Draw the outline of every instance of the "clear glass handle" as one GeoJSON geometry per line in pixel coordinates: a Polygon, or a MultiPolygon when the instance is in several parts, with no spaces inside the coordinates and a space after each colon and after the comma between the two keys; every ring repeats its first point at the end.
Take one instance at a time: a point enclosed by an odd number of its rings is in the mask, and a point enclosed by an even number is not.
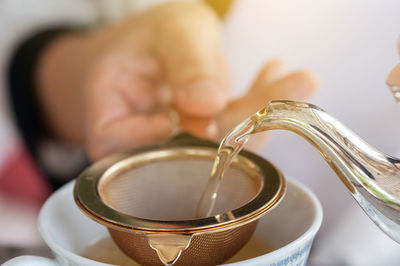
{"type": "Polygon", "coordinates": [[[258,122],[253,132],[259,132],[274,129],[282,129],[292,131],[303,137],[315,147],[338,175],[360,205],[371,219],[386,233],[397,242],[400,243],[400,161],[376,150],[361,139],[342,124],[317,106],[305,103],[289,101],[272,101],[266,108],[258,112],[258,122]]]}

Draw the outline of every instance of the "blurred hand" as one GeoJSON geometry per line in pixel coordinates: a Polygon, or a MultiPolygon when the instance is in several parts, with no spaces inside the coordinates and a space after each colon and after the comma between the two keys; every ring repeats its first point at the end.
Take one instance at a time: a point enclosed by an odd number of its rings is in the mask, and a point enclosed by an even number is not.
{"type": "Polygon", "coordinates": [[[313,94],[317,87],[314,77],[305,71],[288,73],[280,60],[274,60],[265,66],[246,95],[239,99],[228,103],[229,87],[228,73],[222,49],[221,38],[221,24],[215,13],[207,6],[201,3],[176,2],[158,6],[136,17],[129,18],[116,25],[104,28],[90,34],[65,36],[51,46],[44,55],[39,73],[39,95],[46,117],[53,132],[59,138],[85,144],[90,158],[96,160],[110,153],[153,143],[170,137],[173,126],[167,111],[172,107],[179,112],[181,129],[203,137],[218,139],[242,120],[264,106],[272,99],[287,99],[302,100],[313,94]]]}
{"type": "MultiPolygon", "coordinates": [[[[212,9],[200,2],[192,3],[180,1],[160,5],[138,16],[128,18],[117,24],[84,34],[70,34],[62,36],[50,45],[42,57],[39,67],[38,94],[48,126],[56,138],[72,142],[85,144],[90,157],[95,160],[110,153],[153,143],[169,137],[173,126],[167,113],[171,106],[184,116],[202,119],[215,116],[226,107],[229,94],[227,72],[221,44],[221,25],[219,19],[212,9]]],[[[198,132],[193,132],[203,136],[203,132],[198,132]]],[[[183,124],[184,129],[192,131],[183,124]]]]}
{"type": "Polygon", "coordinates": [[[178,2],[160,6],[138,17],[127,21],[108,32],[106,36],[114,36],[106,50],[92,67],[87,84],[88,93],[87,98],[87,146],[91,157],[95,159],[112,152],[152,143],[170,137],[172,126],[168,114],[168,109],[171,104],[183,116],[204,118],[214,116],[225,108],[228,98],[228,84],[226,67],[221,45],[221,27],[218,17],[205,5],[197,3],[186,3],[178,2]]]}

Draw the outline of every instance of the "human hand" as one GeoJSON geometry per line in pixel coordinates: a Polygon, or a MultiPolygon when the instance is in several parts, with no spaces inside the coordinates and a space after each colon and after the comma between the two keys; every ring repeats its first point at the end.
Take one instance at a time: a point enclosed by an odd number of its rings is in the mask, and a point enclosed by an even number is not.
{"type": "MultiPolygon", "coordinates": [[[[169,105],[173,105],[176,110],[184,116],[205,118],[213,116],[225,108],[228,96],[227,72],[221,45],[221,26],[217,16],[206,5],[180,2],[160,6],[117,27],[111,44],[91,71],[88,84],[87,108],[88,114],[87,146],[91,157],[95,159],[112,152],[152,143],[170,137],[172,125],[167,113],[169,105]]],[[[204,132],[192,130],[183,123],[181,128],[200,134],[204,132]]]]}
{"type": "MultiPolygon", "coordinates": [[[[39,94],[51,128],[58,138],[85,143],[90,158],[95,160],[110,153],[153,143],[168,138],[171,133],[172,123],[168,116],[168,110],[172,105],[183,117],[198,118],[204,121],[218,113],[225,108],[228,97],[228,77],[221,42],[221,26],[218,16],[206,5],[201,3],[171,2],[154,8],[138,16],[127,19],[119,23],[82,36],[67,36],[52,45],[42,59],[39,94]]],[[[207,131],[198,130],[183,122],[180,126],[185,130],[203,136],[207,136],[207,131]]]]}
{"type": "Polygon", "coordinates": [[[182,129],[203,137],[219,138],[243,119],[265,105],[271,99],[287,98],[300,100],[312,94],[317,86],[311,76],[306,71],[284,77],[285,72],[282,62],[276,60],[267,65],[261,73],[247,95],[230,103],[226,109],[229,84],[226,65],[221,46],[221,25],[215,14],[207,7],[198,3],[187,3],[179,2],[159,6],[138,17],[133,17],[113,26],[82,36],[69,36],[57,42],[50,47],[42,60],[39,91],[40,98],[48,121],[56,136],[60,138],[85,144],[91,159],[95,160],[110,153],[153,143],[169,137],[173,126],[168,116],[168,110],[171,105],[179,112],[182,129]]]}

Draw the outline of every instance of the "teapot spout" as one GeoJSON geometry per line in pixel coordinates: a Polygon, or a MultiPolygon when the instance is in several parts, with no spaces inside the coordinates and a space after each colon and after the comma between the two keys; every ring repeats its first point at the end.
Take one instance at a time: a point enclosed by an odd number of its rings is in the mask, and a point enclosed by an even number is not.
{"type": "Polygon", "coordinates": [[[312,104],[290,101],[271,101],[266,108],[259,111],[254,118],[257,122],[253,133],[275,129],[289,130],[303,137],[316,148],[350,191],[355,199],[370,218],[388,235],[400,244],[400,161],[376,150],[334,118],[318,107],[312,104]]]}

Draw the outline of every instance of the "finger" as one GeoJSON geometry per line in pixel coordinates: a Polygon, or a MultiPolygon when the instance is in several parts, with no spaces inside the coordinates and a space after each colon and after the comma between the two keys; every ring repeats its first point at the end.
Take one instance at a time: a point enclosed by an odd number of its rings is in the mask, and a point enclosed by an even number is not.
{"type": "Polygon", "coordinates": [[[221,111],[226,105],[228,98],[228,86],[227,69],[224,57],[222,52],[221,31],[221,27],[219,19],[209,8],[202,4],[196,3],[181,3],[178,8],[171,7],[166,18],[156,25],[155,30],[154,50],[165,69],[167,80],[173,90],[173,101],[178,111],[194,116],[204,117],[211,116],[221,111]],[[164,22],[168,19],[168,23],[164,22]]]}
{"type": "Polygon", "coordinates": [[[299,71],[290,74],[266,86],[261,82],[256,82],[248,94],[230,103],[225,111],[220,115],[218,120],[223,129],[231,128],[236,124],[250,115],[267,105],[268,101],[279,99],[304,100],[306,99],[315,93],[319,85],[317,78],[309,72],[303,71],[299,71]]]}
{"type": "Polygon", "coordinates": [[[253,91],[258,90],[258,89],[262,90],[267,86],[288,74],[288,69],[285,63],[280,59],[276,58],[271,60],[266,64],[264,66],[258,75],[250,90],[253,91]]]}
{"type": "Polygon", "coordinates": [[[400,64],[399,64],[395,66],[387,78],[388,79],[386,81],[388,85],[392,87],[393,86],[400,86],[400,64]]]}
{"type": "MultiPolygon", "coordinates": [[[[257,86],[263,86],[263,83],[255,83],[249,93],[241,98],[240,98],[228,105],[227,109],[217,118],[220,134],[220,138],[222,137],[230,130],[243,120],[260,109],[266,106],[269,101],[279,99],[304,100],[306,99],[315,93],[319,85],[317,78],[309,72],[303,71],[299,71],[288,75],[272,83],[268,86],[262,87],[257,86]]],[[[259,147],[263,141],[265,141],[266,134],[262,134],[263,136],[258,137],[256,145],[259,147]]]]}
{"type": "Polygon", "coordinates": [[[88,149],[89,155],[92,160],[96,160],[104,156],[115,152],[124,151],[128,149],[151,144],[165,139],[169,137],[171,133],[171,122],[166,114],[155,114],[153,115],[127,115],[102,126],[97,131],[91,132],[89,141],[88,142],[88,149]]]}
{"type": "Polygon", "coordinates": [[[213,139],[217,139],[218,135],[218,127],[216,122],[214,119],[206,118],[201,118],[189,116],[186,116],[181,114],[179,119],[180,121],[180,128],[186,132],[188,132],[200,137],[204,138],[213,139]]]}
{"type": "Polygon", "coordinates": [[[387,78],[387,80],[386,81],[394,97],[397,102],[400,102],[400,64],[398,64],[391,72],[387,78]]]}
{"type": "MultiPolygon", "coordinates": [[[[302,101],[310,97],[315,94],[319,86],[319,82],[316,76],[310,72],[306,71],[297,71],[285,76],[266,87],[261,86],[261,87],[257,89],[253,89],[253,91],[257,91],[257,93],[251,93],[247,96],[254,102],[252,103],[258,102],[257,106],[261,108],[264,105],[268,102],[272,100],[279,99],[284,99],[302,101]]],[[[254,86],[258,86],[256,83],[254,86]]]]}
{"type": "Polygon", "coordinates": [[[150,58],[127,54],[117,54],[111,55],[97,65],[93,70],[88,81],[86,102],[87,110],[87,146],[89,155],[93,159],[97,159],[109,153],[124,150],[130,148],[148,144],[170,136],[171,124],[167,114],[153,114],[149,112],[156,106],[155,99],[151,84],[157,77],[159,69],[150,58]]]}

